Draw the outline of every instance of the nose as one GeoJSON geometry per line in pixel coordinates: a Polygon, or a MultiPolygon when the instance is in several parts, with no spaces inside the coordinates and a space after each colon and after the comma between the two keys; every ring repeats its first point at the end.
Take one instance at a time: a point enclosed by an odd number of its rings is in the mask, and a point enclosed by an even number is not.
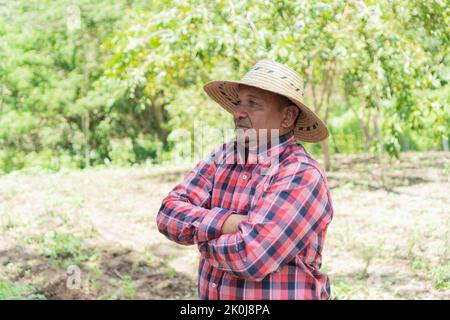
{"type": "Polygon", "coordinates": [[[234,119],[237,120],[241,119],[246,118],[248,117],[248,113],[244,111],[241,107],[242,106],[235,106],[233,116],[234,114],[234,119]]]}

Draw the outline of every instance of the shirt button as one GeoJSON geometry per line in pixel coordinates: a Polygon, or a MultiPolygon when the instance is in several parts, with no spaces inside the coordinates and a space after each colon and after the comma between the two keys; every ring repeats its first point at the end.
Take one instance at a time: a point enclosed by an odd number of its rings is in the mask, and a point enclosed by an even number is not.
{"type": "Polygon", "coordinates": [[[242,179],[246,180],[247,179],[247,175],[244,174],[242,177],[242,179]]]}
{"type": "Polygon", "coordinates": [[[212,283],[212,287],[215,288],[216,286],[216,284],[214,283],[212,283]]]}

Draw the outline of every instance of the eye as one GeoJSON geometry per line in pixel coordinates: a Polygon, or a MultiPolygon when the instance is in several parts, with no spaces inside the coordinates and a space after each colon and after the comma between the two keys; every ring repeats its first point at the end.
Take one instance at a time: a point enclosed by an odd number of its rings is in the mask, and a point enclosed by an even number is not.
{"type": "Polygon", "coordinates": [[[250,105],[258,105],[255,101],[251,100],[249,102],[250,105]]]}

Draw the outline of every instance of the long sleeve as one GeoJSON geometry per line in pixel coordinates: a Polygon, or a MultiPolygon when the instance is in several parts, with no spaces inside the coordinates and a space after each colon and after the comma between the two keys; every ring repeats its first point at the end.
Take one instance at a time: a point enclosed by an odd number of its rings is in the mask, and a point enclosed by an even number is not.
{"type": "Polygon", "coordinates": [[[269,187],[260,197],[254,206],[250,208],[247,219],[239,224],[239,231],[233,234],[227,234],[200,244],[199,250],[213,267],[228,272],[237,277],[249,280],[259,281],[290,261],[302,250],[320,233],[325,230],[332,218],[332,207],[325,181],[318,169],[305,163],[296,163],[285,166],[279,173],[273,177],[269,187]]]}
{"type": "Polygon", "coordinates": [[[207,159],[200,162],[185,176],[183,182],[179,184],[163,199],[162,204],[157,215],[157,224],[159,231],[169,239],[183,245],[189,245],[210,240],[218,237],[221,233],[222,224],[232,212],[222,208],[217,207],[211,208],[211,195],[216,167],[215,158],[220,149],[216,149],[207,159]]]}

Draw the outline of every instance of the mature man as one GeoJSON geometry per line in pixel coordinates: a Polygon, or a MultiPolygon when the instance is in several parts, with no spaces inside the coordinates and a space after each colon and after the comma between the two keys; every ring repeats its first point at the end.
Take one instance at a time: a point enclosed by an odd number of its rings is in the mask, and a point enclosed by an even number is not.
{"type": "Polygon", "coordinates": [[[176,186],[163,201],[157,216],[158,229],[171,240],[184,245],[197,244],[201,256],[198,272],[198,293],[200,299],[330,299],[330,283],[327,275],[319,270],[321,266],[321,254],[327,228],[333,216],[332,202],[324,173],[318,164],[297,141],[317,142],[328,137],[328,131],[325,125],[303,102],[303,82],[301,77],[288,66],[269,60],[262,60],[255,64],[240,81],[212,81],[203,86],[206,93],[234,116],[238,137],[244,138],[222,144],[185,176],[184,181],[176,186]],[[233,152],[240,147],[246,157],[233,152]]]}

